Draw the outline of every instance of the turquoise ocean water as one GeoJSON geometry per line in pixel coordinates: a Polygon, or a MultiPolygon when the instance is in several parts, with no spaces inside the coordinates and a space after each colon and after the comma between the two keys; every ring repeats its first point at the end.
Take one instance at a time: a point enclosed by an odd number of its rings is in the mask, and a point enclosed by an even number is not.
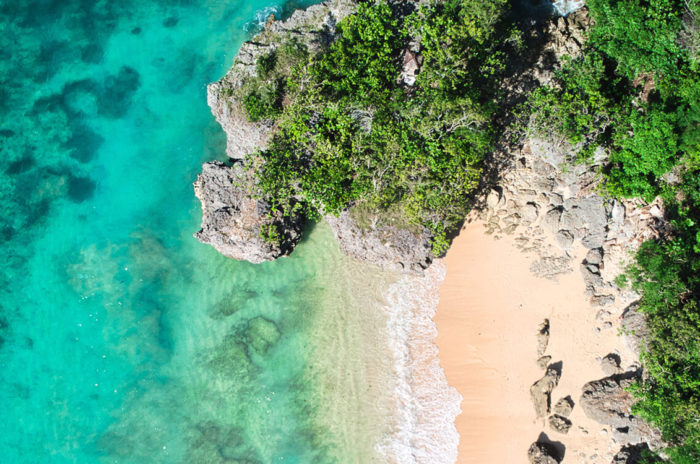
{"type": "Polygon", "coordinates": [[[191,237],[198,230],[200,211],[191,186],[203,161],[223,158],[225,138],[206,106],[205,85],[224,75],[238,47],[271,8],[284,9],[274,0],[131,1],[71,0],[0,0],[0,150],[0,250],[2,261],[0,281],[0,463],[367,463],[376,438],[386,431],[381,420],[366,411],[381,409],[384,347],[374,342],[384,326],[378,307],[387,277],[343,259],[325,225],[316,226],[292,257],[256,266],[227,259],[191,237]]]}

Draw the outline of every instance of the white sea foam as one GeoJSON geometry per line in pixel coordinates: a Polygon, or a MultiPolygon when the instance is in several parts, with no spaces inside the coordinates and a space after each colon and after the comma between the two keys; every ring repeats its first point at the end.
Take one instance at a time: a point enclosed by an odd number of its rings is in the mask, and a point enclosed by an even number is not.
{"type": "Polygon", "coordinates": [[[254,19],[250,21],[244,25],[244,29],[246,33],[253,34],[260,32],[270,16],[270,15],[274,15],[277,17],[281,11],[279,7],[275,6],[267,7],[260,10],[256,11],[254,19]]]}
{"type": "Polygon", "coordinates": [[[558,0],[553,2],[553,6],[560,15],[565,16],[575,11],[584,6],[585,2],[584,0],[558,0]]]}
{"type": "Polygon", "coordinates": [[[437,261],[421,276],[406,276],[391,286],[387,298],[388,330],[391,338],[390,342],[394,360],[396,415],[393,419],[393,432],[378,444],[380,454],[388,463],[413,464],[449,464],[456,461],[459,438],[454,421],[460,410],[461,396],[456,389],[450,386],[440,365],[435,340],[437,329],[433,319],[438,305],[438,289],[445,277],[445,266],[437,261]]]}

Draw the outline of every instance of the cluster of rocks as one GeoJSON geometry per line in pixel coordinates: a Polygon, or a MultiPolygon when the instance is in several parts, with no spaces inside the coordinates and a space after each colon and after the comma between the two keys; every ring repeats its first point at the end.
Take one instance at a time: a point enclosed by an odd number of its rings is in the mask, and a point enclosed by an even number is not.
{"type": "Polygon", "coordinates": [[[487,232],[499,237],[505,234],[514,235],[519,248],[538,257],[531,265],[532,272],[541,277],[556,279],[560,275],[571,272],[577,265],[574,261],[579,244],[588,249],[584,259],[577,264],[586,285],[586,294],[593,305],[599,308],[596,318],[599,322],[598,330],[611,329],[620,317],[623,309],[638,299],[638,295],[618,287],[614,281],[630,261],[633,252],[646,240],[658,237],[665,233],[667,225],[660,202],[643,205],[637,200],[618,200],[605,198],[599,194],[600,176],[598,171],[604,155],[600,154],[592,163],[575,163],[574,149],[566,142],[531,138],[513,153],[503,154],[505,169],[500,181],[485,196],[480,216],[487,224],[487,232]]]}
{"type": "MultiPolygon", "coordinates": [[[[600,366],[607,377],[584,384],[578,403],[586,416],[599,424],[606,426],[600,433],[610,433],[611,445],[620,447],[616,455],[610,453],[606,456],[614,464],[634,464],[640,461],[642,450],[659,448],[663,445],[659,431],[632,413],[633,396],[626,390],[642,372],[638,365],[634,364],[626,372],[622,369],[620,356],[616,353],[610,353],[600,360],[600,366]]],[[[562,362],[550,363],[552,356],[545,354],[549,343],[551,324],[546,318],[537,328],[537,363],[546,373],[530,387],[530,394],[537,419],[545,419],[550,430],[558,434],[565,435],[572,429],[573,423],[570,418],[575,404],[571,396],[563,396],[552,406],[552,393],[557,387],[561,378],[562,362]]],[[[565,449],[562,443],[552,441],[543,431],[527,452],[530,464],[544,463],[549,464],[558,463],[562,460],[565,449]]],[[[591,458],[598,462],[599,456],[592,454],[591,458]]],[[[579,426],[582,433],[587,434],[588,430],[579,426]]],[[[581,454],[582,460],[587,457],[581,454]]]]}
{"type": "MultiPolygon", "coordinates": [[[[545,354],[549,343],[551,326],[549,320],[545,319],[539,326],[537,330],[537,365],[544,370],[545,374],[530,387],[530,394],[537,418],[546,418],[551,430],[560,434],[568,434],[573,424],[569,418],[573,410],[574,403],[570,396],[562,397],[552,406],[552,392],[558,386],[562,369],[562,362],[550,363],[552,356],[545,354]]],[[[542,433],[536,442],[532,444],[528,451],[528,459],[531,464],[553,464],[558,463],[563,459],[562,451],[547,438],[546,434],[542,433]]]]}
{"type": "MultiPolygon", "coordinates": [[[[600,179],[595,166],[574,163],[572,149],[565,143],[557,144],[532,138],[526,142],[513,157],[507,157],[513,160],[501,179],[484,198],[480,218],[486,222],[487,232],[496,236],[513,235],[519,248],[535,257],[530,270],[536,275],[554,280],[578,267],[586,286],[586,291],[597,322],[596,331],[622,329],[627,343],[638,356],[646,333],[644,317],[635,310],[638,296],[629,290],[619,288],[614,281],[631,259],[632,254],[644,241],[666,233],[662,206],[657,202],[643,206],[636,201],[620,201],[603,198],[598,192],[600,179]],[[587,250],[581,262],[574,262],[582,246],[587,250]]],[[[658,431],[630,412],[633,398],[625,389],[639,373],[639,364],[633,364],[624,372],[619,354],[611,353],[600,359],[602,371],[609,377],[587,383],[583,388],[579,402],[585,415],[610,430],[611,446],[622,447],[617,455],[608,457],[615,463],[636,463],[639,455],[637,450],[647,446],[656,449],[662,445],[658,431]]],[[[537,330],[537,363],[546,373],[532,385],[530,392],[537,417],[546,418],[550,429],[556,433],[567,434],[573,425],[567,413],[574,404],[570,397],[561,399],[552,407],[552,392],[557,387],[561,373],[561,363],[551,363],[552,356],[545,354],[551,330],[549,321],[544,321],[537,330]]],[[[558,462],[562,454],[540,437],[529,450],[530,462],[558,462]]]]}

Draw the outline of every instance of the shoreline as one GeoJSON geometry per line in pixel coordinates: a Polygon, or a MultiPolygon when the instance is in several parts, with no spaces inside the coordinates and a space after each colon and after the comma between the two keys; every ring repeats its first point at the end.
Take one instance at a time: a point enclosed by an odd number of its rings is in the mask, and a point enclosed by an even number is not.
{"type": "MultiPolygon", "coordinates": [[[[578,402],[583,384],[606,376],[598,361],[609,353],[619,353],[625,367],[636,359],[611,326],[601,331],[595,310],[584,295],[585,283],[578,270],[558,276],[557,281],[535,276],[531,270],[533,257],[516,248],[516,238],[508,235],[498,238],[487,233],[486,224],[480,221],[466,222],[443,261],[447,271],[444,282],[439,291],[440,299],[435,320],[438,331],[436,340],[441,363],[450,385],[463,395],[462,412],[454,421],[460,435],[457,463],[526,463],[528,446],[535,441],[553,442],[560,450],[565,449],[563,462],[609,463],[618,446],[610,439],[611,429],[586,417],[578,402]],[[537,418],[529,392],[531,385],[543,376],[544,370],[537,365],[537,327],[545,318],[551,321],[551,334],[546,354],[552,356],[551,363],[562,363],[561,381],[551,394],[552,405],[569,395],[575,404],[569,419],[573,424],[567,435],[552,430],[543,418],[537,418]]],[[[580,262],[586,252],[582,246],[572,251],[573,263],[580,262]]]]}

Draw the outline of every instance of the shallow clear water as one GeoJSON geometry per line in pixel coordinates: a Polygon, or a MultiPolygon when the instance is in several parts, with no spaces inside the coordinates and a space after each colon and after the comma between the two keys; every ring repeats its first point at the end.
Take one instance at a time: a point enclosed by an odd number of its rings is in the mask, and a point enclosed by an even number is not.
{"type": "Polygon", "coordinates": [[[291,258],[256,266],[228,260],[194,239],[201,212],[190,187],[202,162],[223,157],[225,138],[206,107],[205,85],[223,75],[239,46],[276,0],[127,1],[61,0],[0,0],[0,150],[0,249],[3,265],[0,275],[0,463],[273,463],[370,462],[374,442],[385,430],[381,417],[386,348],[375,340],[383,328],[379,297],[390,278],[342,258],[326,225],[318,225],[291,258]]]}

